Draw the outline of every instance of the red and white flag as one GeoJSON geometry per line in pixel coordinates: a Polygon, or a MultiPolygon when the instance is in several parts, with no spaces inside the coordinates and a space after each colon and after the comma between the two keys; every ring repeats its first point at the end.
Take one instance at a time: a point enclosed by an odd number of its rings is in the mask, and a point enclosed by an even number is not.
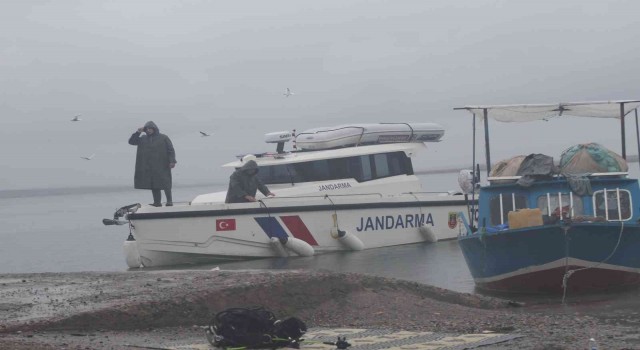
{"type": "Polygon", "coordinates": [[[236,229],[236,223],[235,219],[216,219],[216,231],[235,231],[236,229]]]}

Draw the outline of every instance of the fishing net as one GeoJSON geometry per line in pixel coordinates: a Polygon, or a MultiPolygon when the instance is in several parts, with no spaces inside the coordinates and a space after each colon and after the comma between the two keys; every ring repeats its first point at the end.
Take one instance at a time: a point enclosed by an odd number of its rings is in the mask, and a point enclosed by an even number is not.
{"type": "Polygon", "coordinates": [[[627,162],[619,155],[599,144],[595,143],[588,143],[575,145],[569,148],[563,152],[560,158],[560,163],[561,173],[566,174],[583,174],[609,172],[628,172],[628,167],[627,162]]]}
{"type": "Polygon", "coordinates": [[[492,177],[515,176],[517,173],[523,160],[525,159],[526,155],[520,155],[504,160],[500,161],[493,166],[489,176],[492,177]]]}

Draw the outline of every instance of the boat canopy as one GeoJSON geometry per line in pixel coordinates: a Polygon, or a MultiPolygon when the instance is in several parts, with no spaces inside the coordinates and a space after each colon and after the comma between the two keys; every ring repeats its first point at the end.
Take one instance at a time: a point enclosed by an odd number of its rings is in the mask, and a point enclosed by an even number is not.
{"type": "MultiPolygon", "coordinates": [[[[483,120],[485,135],[485,151],[487,176],[490,176],[491,164],[489,134],[489,118],[502,122],[524,122],[549,119],[564,116],[599,118],[613,118],[619,120],[621,129],[620,137],[621,141],[621,157],[626,160],[625,116],[634,111],[636,118],[636,133],[638,137],[638,149],[640,153],[640,128],[638,122],[637,110],[640,105],[640,100],[613,100],[607,101],[565,102],[550,104],[524,104],[502,105],[489,105],[469,106],[454,108],[454,110],[466,110],[483,120]]],[[[473,163],[475,168],[475,141],[476,121],[474,117],[473,122],[473,163]]]]}
{"type": "Polygon", "coordinates": [[[626,116],[629,113],[640,107],[640,100],[614,100],[611,101],[573,102],[549,104],[524,104],[502,105],[491,105],[469,106],[455,108],[456,110],[465,109],[481,118],[485,115],[494,120],[504,122],[523,122],[539,120],[562,116],[586,117],[599,118],[620,118],[621,114],[626,116]]]}

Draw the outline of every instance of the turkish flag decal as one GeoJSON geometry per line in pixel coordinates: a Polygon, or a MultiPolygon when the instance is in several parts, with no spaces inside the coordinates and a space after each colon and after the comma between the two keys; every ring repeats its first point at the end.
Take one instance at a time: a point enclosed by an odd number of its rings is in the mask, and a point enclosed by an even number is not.
{"type": "Polygon", "coordinates": [[[216,219],[216,231],[235,231],[236,229],[236,223],[235,219],[216,219]]]}

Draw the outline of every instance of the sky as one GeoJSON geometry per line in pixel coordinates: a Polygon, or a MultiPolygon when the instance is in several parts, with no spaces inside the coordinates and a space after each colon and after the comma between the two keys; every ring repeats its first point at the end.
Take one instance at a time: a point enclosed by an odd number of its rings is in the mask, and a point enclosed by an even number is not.
{"type": "MultiPolygon", "coordinates": [[[[54,187],[133,185],[135,147],[126,144],[130,134],[150,119],[174,142],[178,163],[173,173],[174,186],[226,182],[230,173],[219,166],[242,154],[275,150],[262,142],[264,133],[352,123],[402,122],[434,122],[445,126],[444,141],[428,145],[428,151],[413,162],[416,170],[467,167],[471,162],[471,118],[465,111],[453,111],[454,107],[483,104],[546,103],[593,100],[636,99],[640,43],[636,35],[640,26],[640,2],[599,0],[531,1],[468,0],[346,1],[261,0],[231,1],[189,0],[131,0],[85,1],[6,0],[0,6],[0,190],[54,187]],[[287,98],[282,94],[287,86],[296,94],[287,98]],[[70,118],[81,113],[82,122],[70,122],[70,118]],[[199,130],[212,133],[212,137],[200,137],[199,130]],[[96,154],[89,162],[80,157],[96,154]]],[[[619,125],[613,120],[568,119],[563,121],[491,125],[492,162],[519,154],[546,153],[558,159],[562,150],[576,143],[599,141],[619,153],[619,125]]],[[[636,154],[635,130],[628,130],[627,154],[636,154]]]]}

